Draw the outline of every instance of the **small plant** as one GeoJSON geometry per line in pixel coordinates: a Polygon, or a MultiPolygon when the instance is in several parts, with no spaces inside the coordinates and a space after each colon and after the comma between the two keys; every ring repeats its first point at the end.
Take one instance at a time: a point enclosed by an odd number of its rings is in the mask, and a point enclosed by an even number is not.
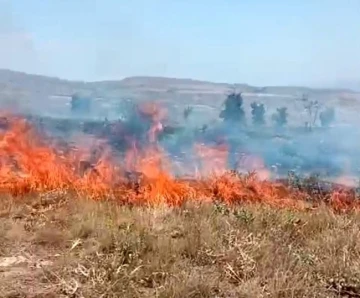
{"type": "Polygon", "coordinates": [[[214,212],[217,214],[225,215],[229,215],[230,213],[230,211],[227,205],[218,200],[217,200],[213,202],[214,204],[214,212]]]}
{"type": "Polygon", "coordinates": [[[235,210],[234,213],[235,218],[239,219],[238,220],[243,222],[247,224],[252,223],[254,220],[255,219],[253,213],[251,211],[243,209],[239,209],[241,210],[235,210]]]}
{"type": "Polygon", "coordinates": [[[183,116],[185,120],[187,120],[192,112],[193,112],[193,107],[189,107],[189,106],[185,108],[183,112],[183,116]]]}

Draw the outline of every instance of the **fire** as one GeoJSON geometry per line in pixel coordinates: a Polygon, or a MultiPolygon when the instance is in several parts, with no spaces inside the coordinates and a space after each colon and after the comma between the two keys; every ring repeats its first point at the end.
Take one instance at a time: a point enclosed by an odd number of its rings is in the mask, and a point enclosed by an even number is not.
{"type": "Polygon", "coordinates": [[[166,111],[160,107],[159,106],[159,105],[153,102],[149,102],[151,103],[144,103],[139,106],[139,111],[140,115],[146,119],[151,122],[151,126],[148,132],[148,138],[151,143],[152,143],[156,142],[157,136],[163,129],[162,121],[166,116],[166,111]]]}
{"type": "Polygon", "coordinates": [[[1,135],[0,139],[1,181],[1,189],[5,191],[8,189],[20,194],[29,191],[43,190],[59,188],[66,188],[71,182],[72,176],[70,165],[67,160],[63,160],[60,155],[59,157],[55,152],[40,141],[33,130],[24,120],[12,119],[10,123],[11,129],[1,135]]]}
{"type": "Polygon", "coordinates": [[[195,151],[200,159],[200,175],[208,175],[210,174],[217,175],[223,174],[228,168],[227,164],[228,160],[228,148],[227,144],[222,142],[213,146],[207,146],[203,144],[195,144],[195,151]]]}
{"type": "MultiPolygon", "coordinates": [[[[269,172],[261,158],[250,154],[242,156],[238,163],[238,170],[255,172],[249,175],[228,171],[229,146],[223,140],[213,145],[195,144],[194,151],[196,158],[199,162],[199,172],[189,179],[177,178],[173,175],[174,163],[157,142],[157,135],[161,129],[165,113],[155,105],[144,105],[139,110],[149,121],[148,141],[145,147],[133,137],[128,138],[127,150],[121,154],[117,152],[104,140],[96,140],[92,142],[81,142],[76,146],[56,143],[49,137],[42,135],[26,120],[10,115],[2,114],[0,138],[0,191],[18,196],[33,192],[41,192],[57,190],[72,191],[96,199],[112,198],[124,203],[153,205],[157,204],[180,205],[189,200],[212,201],[219,200],[228,204],[236,204],[242,202],[258,202],[280,207],[290,207],[300,209],[308,209],[310,204],[305,201],[306,195],[280,184],[269,181],[269,172]]],[[[336,210],[354,208],[358,206],[348,193],[333,192],[330,197],[329,202],[336,210]]]]}
{"type": "Polygon", "coordinates": [[[248,154],[242,153],[239,160],[238,159],[237,170],[240,172],[252,172],[256,173],[257,178],[261,180],[269,180],[271,176],[271,175],[270,171],[266,168],[265,164],[262,158],[258,156],[256,156],[252,154],[248,154]]]}

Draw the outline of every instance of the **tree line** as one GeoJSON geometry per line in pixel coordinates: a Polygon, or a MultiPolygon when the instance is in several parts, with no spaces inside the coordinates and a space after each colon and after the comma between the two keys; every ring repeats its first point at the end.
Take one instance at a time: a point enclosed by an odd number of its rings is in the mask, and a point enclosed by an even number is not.
{"type": "MultiPolygon", "coordinates": [[[[318,118],[322,127],[329,127],[335,120],[335,111],[333,107],[327,107],[320,111],[320,106],[318,102],[309,100],[305,95],[301,100],[304,102],[304,110],[306,111],[308,118],[304,125],[310,129],[314,126],[318,118]]],[[[230,93],[224,101],[224,108],[220,113],[219,117],[226,122],[232,122],[242,124],[246,124],[246,117],[243,105],[243,98],[241,93],[230,93]]],[[[258,126],[262,126],[266,124],[266,116],[265,118],[266,110],[264,104],[255,101],[250,104],[251,110],[251,116],[253,125],[258,126]]],[[[285,127],[288,123],[288,119],[289,115],[286,107],[279,107],[271,117],[272,121],[276,127],[285,127]]]]}
{"type": "MultiPolygon", "coordinates": [[[[300,100],[303,104],[304,109],[307,114],[307,118],[305,122],[305,126],[309,131],[314,127],[317,120],[319,120],[322,127],[328,127],[335,122],[335,111],[333,107],[327,107],[321,110],[319,102],[315,100],[309,100],[308,96],[303,96],[300,100]]],[[[241,93],[233,92],[226,97],[223,105],[224,107],[218,116],[225,122],[230,122],[245,125],[246,123],[246,114],[244,110],[243,103],[244,101],[241,93]]],[[[250,104],[251,110],[251,120],[253,125],[260,127],[266,125],[266,108],[264,104],[255,101],[250,104]]],[[[86,114],[90,112],[91,108],[91,99],[74,93],[71,99],[71,111],[77,113],[86,114]]],[[[287,108],[287,107],[279,107],[271,116],[271,120],[276,128],[284,128],[288,123],[289,114],[287,108]]],[[[184,109],[183,114],[184,119],[188,119],[193,110],[190,106],[184,109]]]]}

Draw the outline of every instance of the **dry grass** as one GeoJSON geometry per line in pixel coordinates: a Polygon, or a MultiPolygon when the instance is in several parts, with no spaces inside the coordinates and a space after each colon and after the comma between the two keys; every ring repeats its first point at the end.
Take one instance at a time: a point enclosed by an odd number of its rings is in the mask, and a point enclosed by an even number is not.
{"type": "Polygon", "coordinates": [[[360,297],[360,214],[335,215],[325,207],[313,212],[303,213],[288,210],[279,210],[257,205],[250,205],[230,208],[220,205],[190,205],[174,209],[166,207],[152,208],[131,208],[108,202],[98,202],[68,198],[63,194],[50,194],[40,197],[25,198],[18,200],[4,197],[0,210],[0,297],[204,297],[360,297]],[[4,266],[2,259],[21,255],[21,263],[4,266]]]}

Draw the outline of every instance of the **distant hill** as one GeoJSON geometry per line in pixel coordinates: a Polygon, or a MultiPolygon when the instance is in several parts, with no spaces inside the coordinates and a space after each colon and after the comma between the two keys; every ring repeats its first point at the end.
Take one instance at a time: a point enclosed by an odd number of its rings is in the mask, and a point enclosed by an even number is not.
{"type": "Polygon", "coordinates": [[[347,80],[348,81],[342,80],[344,81],[337,82],[331,85],[335,87],[336,89],[339,85],[340,86],[344,88],[347,88],[356,91],[360,91],[360,79],[359,81],[355,81],[347,80]]]}
{"type": "Polygon", "coordinates": [[[354,93],[350,90],[338,89],[313,89],[304,87],[288,86],[279,86],[257,87],[244,84],[237,84],[217,83],[188,79],[171,78],[161,77],[146,77],[142,76],[125,78],[126,79],[115,81],[103,81],[95,82],[73,81],[40,75],[36,75],[4,69],[0,69],[0,97],[34,97],[56,95],[63,95],[68,96],[76,92],[85,92],[90,93],[96,96],[116,96],[116,92],[127,91],[132,92],[135,94],[147,93],[184,94],[196,94],[200,95],[213,94],[225,94],[234,90],[243,92],[258,93],[297,94],[307,93],[311,94],[324,93],[354,93]]]}
{"type": "Polygon", "coordinates": [[[69,110],[69,99],[73,93],[82,93],[96,99],[97,105],[96,111],[107,117],[111,113],[116,113],[122,104],[120,99],[126,99],[138,102],[149,100],[156,100],[167,106],[172,119],[176,121],[182,121],[183,110],[188,106],[192,106],[196,115],[192,120],[201,123],[209,121],[217,121],[219,112],[227,95],[234,91],[243,93],[245,113],[251,114],[251,103],[256,101],[265,103],[269,124],[271,115],[280,107],[287,107],[295,122],[303,121],[304,105],[299,99],[305,94],[325,105],[336,107],[338,118],[342,121],[347,121],[359,120],[360,104],[360,92],[356,92],[349,89],[319,89],[297,86],[253,86],[246,84],[238,84],[218,83],[189,79],[139,76],[126,78],[121,80],[89,82],[79,81],[72,81],[58,78],[31,74],[4,69],[0,69],[0,106],[4,108],[50,114],[58,116],[62,113],[64,116],[69,110]]]}

